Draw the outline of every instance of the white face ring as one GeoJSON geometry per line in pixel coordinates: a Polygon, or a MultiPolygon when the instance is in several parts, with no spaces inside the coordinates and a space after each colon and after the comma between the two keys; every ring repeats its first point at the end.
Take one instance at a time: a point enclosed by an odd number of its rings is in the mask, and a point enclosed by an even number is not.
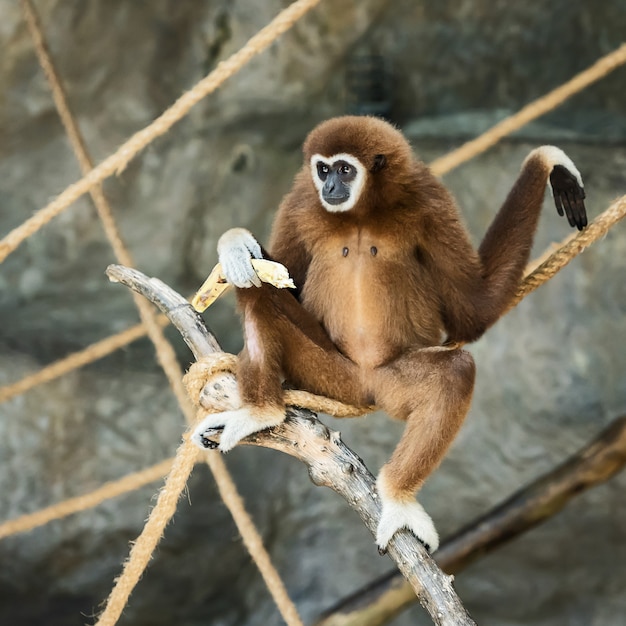
{"type": "Polygon", "coordinates": [[[357,203],[363,190],[366,178],[366,170],[360,161],[352,155],[345,153],[339,153],[328,157],[324,157],[320,154],[316,154],[311,157],[310,165],[312,178],[318,192],[320,201],[326,210],[330,212],[343,212],[351,210],[357,203]],[[318,164],[321,162],[332,166],[335,162],[340,160],[344,161],[355,168],[356,174],[354,180],[349,183],[350,195],[346,201],[337,205],[332,205],[325,201],[322,194],[322,190],[324,183],[319,177],[317,171],[318,164]]]}

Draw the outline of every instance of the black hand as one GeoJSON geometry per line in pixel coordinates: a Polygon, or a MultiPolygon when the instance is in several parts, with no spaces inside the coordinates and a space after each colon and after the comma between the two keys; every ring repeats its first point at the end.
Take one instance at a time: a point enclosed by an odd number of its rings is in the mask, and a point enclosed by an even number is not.
{"type": "Polygon", "coordinates": [[[555,204],[558,212],[560,216],[566,215],[570,226],[575,227],[581,230],[588,225],[587,216],[584,202],[585,194],[584,188],[580,185],[576,177],[566,168],[560,165],[555,165],[550,176],[550,183],[552,187],[555,204]]]}

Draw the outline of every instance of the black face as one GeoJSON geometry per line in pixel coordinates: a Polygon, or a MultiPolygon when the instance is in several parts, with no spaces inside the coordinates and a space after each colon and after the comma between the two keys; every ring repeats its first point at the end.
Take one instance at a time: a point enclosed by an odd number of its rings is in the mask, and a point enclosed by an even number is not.
{"type": "Polygon", "coordinates": [[[329,204],[334,205],[338,205],[348,200],[350,196],[350,185],[356,177],[357,173],[355,167],[343,160],[338,160],[330,164],[320,161],[317,164],[317,174],[320,180],[324,183],[321,191],[323,199],[329,204]]]}

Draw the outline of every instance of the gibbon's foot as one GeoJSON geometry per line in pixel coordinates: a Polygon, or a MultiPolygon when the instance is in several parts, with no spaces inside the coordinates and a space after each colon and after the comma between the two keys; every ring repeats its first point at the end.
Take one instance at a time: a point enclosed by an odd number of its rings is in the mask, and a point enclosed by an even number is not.
{"type": "Polygon", "coordinates": [[[242,407],[244,408],[209,415],[197,425],[191,437],[192,441],[202,449],[211,449],[218,448],[221,452],[226,452],[232,449],[244,438],[254,433],[280,424],[284,421],[286,414],[284,409],[272,407],[242,407]],[[219,445],[209,439],[210,435],[214,437],[216,429],[222,429],[219,445]]]}
{"type": "Polygon", "coordinates": [[[376,534],[376,540],[380,554],[386,554],[388,543],[396,532],[403,529],[409,530],[424,546],[431,553],[436,551],[439,545],[439,537],[433,522],[431,518],[417,501],[398,500],[391,497],[385,485],[384,476],[382,472],[377,481],[377,486],[381,504],[381,513],[376,534]]]}
{"type": "Polygon", "coordinates": [[[403,529],[410,530],[431,554],[439,547],[439,537],[432,520],[420,504],[416,501],[411,502],[383,501],[381,515],[377,529],[376,538],[379,552],[386,553],[388,543],[396,532],[403,529]]]}

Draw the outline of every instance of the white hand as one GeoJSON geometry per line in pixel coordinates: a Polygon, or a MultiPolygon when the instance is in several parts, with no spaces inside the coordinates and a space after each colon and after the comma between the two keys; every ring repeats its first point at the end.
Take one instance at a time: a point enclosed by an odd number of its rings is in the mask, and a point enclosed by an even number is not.
{"type": "Polygon", "coordinates": [[[262,259],[261,247],[249,231],[242,228],[234,228],[229,230],[220,237],[217,247],[219,261],[222,266],[223,273],[228,282],[239,288],[260,287],[262,282],[257,275],[251,263],[252,258],[262,259]]]}

